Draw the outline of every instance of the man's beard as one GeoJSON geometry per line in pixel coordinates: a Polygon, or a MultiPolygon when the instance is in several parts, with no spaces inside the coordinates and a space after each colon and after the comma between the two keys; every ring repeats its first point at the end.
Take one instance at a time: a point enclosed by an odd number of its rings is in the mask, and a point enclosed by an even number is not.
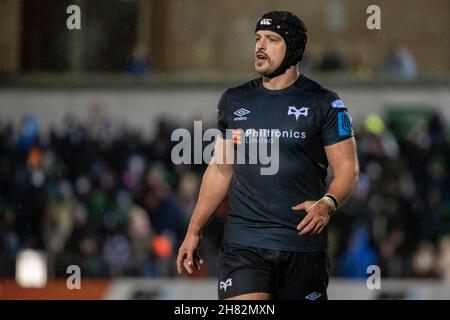
{"type": "MultiPolygon", "coordinates": [[[[259,74],[263,76],[267,76],[271,74],[275,69],[274,67],[273,69],[270,65],[266,68],[262,68],[257,66],[255,62],[255,71],[259,74]]],[[[268,60],[266,63],[269,64],[268,60]]]]}
{"type": "Polygon", "coordinates": [[[256,72],[262,76],[267,77],[269,77],[277,70],[278,66],[276,67],[274,67],[260,71],[256,70],[256,72]]]}

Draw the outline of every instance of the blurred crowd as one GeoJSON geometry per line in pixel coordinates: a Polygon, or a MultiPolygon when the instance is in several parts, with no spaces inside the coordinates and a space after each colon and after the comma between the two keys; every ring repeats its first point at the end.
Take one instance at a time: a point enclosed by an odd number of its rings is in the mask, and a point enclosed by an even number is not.
{"type": "Polygon", "coordinates": [[[336,275],[344,277],[367,277],[366,266],[374,264],[379,265],[383,276],[387,277],[440,278],[450,281],[450,174],[448,170],[450,166],[450,146],[448,142],[447,128],[438,115],[433,113],[426,117],[417,120],[405,130],[404,134],[396,133],[400,124],[395,121],[385,121],[376,115],[369,115],[364,123],[357,126],[357,140],[360,169],[359,183],[349,202],[334,217],[330,231],[332,251],[335,259],[336,275]]]}
{"type": "Polygon", "coordinates": [[[360,80],[367,79],[375,79],[409,81],[419,79],[419,74],[416,59],[413,53],[404,43],[398,42],[392,42],[384,55],[377,62],[369,62],[364,56],[362,52],[352,57],[347,55],[342,52],[342,44],[334,43],[325,47],[322,53],[318,55],[315,59],[306,52],[305,57],[299,64],[300,69],[304,72],[312,72],[317,74],[336,75],[343,75],[347,78],[350,76],[360,80]]]}
{"type": "MultiPolygon", "coordinates": [[[[50,277],[65,277],[67,265],[80,265],[83,276],[96,277],[134,276],[157,277],[171,277],[176,275],[175,258],[178,247],[183,239],[197,196],[205,165],[174,165],[171,161],[172,142],[170,138],[172,130],[182,125],[161,119],[152,138],[145,137],[140,130],[118,123],[103,113],[93,113],[87,121],[68,114],[61,129],[42,130],[36,118],[31,115],[25,117],[19,126],[0,122],[0,277],[14,277],[15,256],[21,249],[32,248],[46,252],[50,277]]],[[[410,127],[403,137],[394,136],[391,129],[396,125],[376,115],[369,115],[365,123],[355,124],[361,172],[358,185],[350,200],[333,216],[329,231],[330,254],[333,276],[350,277],[367,277],[367,265],[378,264],[384,277],[418,277],[450,279],[450,148],[445,127],[438,115],[434,114],[410,127]]],[[[207,264],[195,277],[216,276],[218,252],[228,208],[225,202],[208,225],[202,241],[201,253],[207,264]]]]}

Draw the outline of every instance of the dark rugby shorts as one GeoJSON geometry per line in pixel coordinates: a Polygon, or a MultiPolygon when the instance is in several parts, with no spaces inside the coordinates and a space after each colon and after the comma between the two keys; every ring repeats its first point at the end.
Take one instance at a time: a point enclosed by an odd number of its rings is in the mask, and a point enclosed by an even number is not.
{"type": "Polygon", "coordinates": [[[218,289],[218,296],[221,300],[244,294],[261,292],[269,293],[272,299],[289,300],[326,300],[329,277],[329,260],[326,252],[291,252],[249,247],[237,246],[230,244],[222,244],[220,252],[220,265],[218,289]]]}

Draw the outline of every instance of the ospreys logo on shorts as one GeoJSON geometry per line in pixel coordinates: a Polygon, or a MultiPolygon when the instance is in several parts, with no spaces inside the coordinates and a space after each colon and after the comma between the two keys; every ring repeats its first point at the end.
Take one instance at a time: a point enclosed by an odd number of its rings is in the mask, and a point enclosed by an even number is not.
{"type": "Polygon", "coordinates": [[[338,124],[339,136],[348,136],[352,135],[352,132],[351,121],[347,113],[345,112],[339,112],[338,115],[338,124]]]}
{"type": "Polygon", "coordinates": [[[232,285],[232,278],[229,278],[225,281],[220,281],[220,290],[224,290],[226,293],[227,287],[231,287],[232,285]]]}

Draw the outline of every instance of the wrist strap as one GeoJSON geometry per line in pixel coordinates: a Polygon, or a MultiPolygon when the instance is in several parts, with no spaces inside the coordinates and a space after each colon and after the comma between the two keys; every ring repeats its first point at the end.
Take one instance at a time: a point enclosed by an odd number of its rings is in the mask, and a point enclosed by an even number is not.
{"type": "Polygon", "coordinates": [[[323,197],[326,197],[332,200],[334,204],[336,210],[339,206],[339,204],[337,198],[333,195],[329,193],[328,193],[323,197]]]}
{"type": "Polygon", "coordinates": [[[323,196],[319,201],[320,202],[324,203],[329,209],[329,215],[333,214],[336,210],[336,208],[333,201],[328,197],[323,196]]]}

